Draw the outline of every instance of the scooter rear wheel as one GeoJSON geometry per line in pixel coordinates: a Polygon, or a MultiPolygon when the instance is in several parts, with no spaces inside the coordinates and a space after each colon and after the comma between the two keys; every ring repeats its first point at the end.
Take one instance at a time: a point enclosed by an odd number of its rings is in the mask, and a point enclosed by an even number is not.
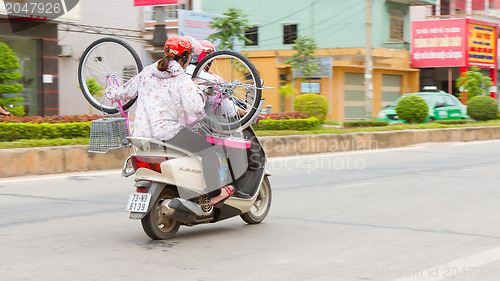
{"type": "Polygon", "coordinates": [[[169,188],[165,188],[160,194],[157,199],[149,213],[141,220],[142,225],[145,232],[151,239],[157,240],[161,240],[173,238],[176,234],[180,226],[180,222],[162,215],[161,205],[165,200],[169,200],[178,197],[178,192],[174,190],[169,188]]]}
{"type": "Polygon", "coordinates": [[[266,176],[263,180],[256,200],[250,211],[239,216],[243,219],[243,220],[249,224],[257,224],[263,221],[267,215],[270,209],[272,198],[271,186],[269,180],[266,176]]]}

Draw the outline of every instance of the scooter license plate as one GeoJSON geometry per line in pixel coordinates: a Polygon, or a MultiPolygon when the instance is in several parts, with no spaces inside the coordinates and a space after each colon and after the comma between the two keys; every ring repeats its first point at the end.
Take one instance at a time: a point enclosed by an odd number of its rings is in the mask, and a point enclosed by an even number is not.
{"type": "Polygon", "coordinates": [[[130,195],[128,203],[127,208],[128,211],[133,212],[145,213],[147,212],[151,197],[151,193],[141,193],[135,192],[130,195]]]}

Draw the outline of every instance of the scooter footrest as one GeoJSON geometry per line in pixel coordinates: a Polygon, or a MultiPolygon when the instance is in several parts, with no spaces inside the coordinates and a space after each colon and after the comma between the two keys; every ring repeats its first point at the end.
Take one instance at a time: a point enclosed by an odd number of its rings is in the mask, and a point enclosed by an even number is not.
{"type": "Polygon", "coordinates": [[[197,204],[177,197],[173,199],[172,199],[168,206],[169,207],[176,210],[180,210],[184,212],[194,214],[198,216],[202,216],[203,214],[201,207],[197,204]]]}

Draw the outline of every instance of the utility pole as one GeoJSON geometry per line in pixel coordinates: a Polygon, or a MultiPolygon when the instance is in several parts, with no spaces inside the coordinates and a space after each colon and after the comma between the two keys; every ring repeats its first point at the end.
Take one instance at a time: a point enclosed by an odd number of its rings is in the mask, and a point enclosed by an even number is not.
{"type": "Polygon", "coordinates": [[[366,0],[366,31],[365,38],[366,36],[365,51],[365,71],[364,75],[365,97],[365,120],[372,120],[372,100],[373,96],[372,71],[373,66],[372,57],[372,39],[371,35],[372,31],[372,20],[371,11],[372,9],[371,0],[366,0]]]}
{"type": "Polygon", "coordinates": [[[167,39],[166,27],[165,22],[165,6],[154,6],[155,16],[156,20],[154,33],[152,41],[150,39],[150,44],[154,46],[154,50],[152,53],[153,60],[161,59],[164,55],[164,45],[167,39]]]}
{"type": "Polygon", "coordinates": [[[471,0],[466,0],[465,7],[467,17],[468,16],[472,13],[472,4],[471,0]]]}

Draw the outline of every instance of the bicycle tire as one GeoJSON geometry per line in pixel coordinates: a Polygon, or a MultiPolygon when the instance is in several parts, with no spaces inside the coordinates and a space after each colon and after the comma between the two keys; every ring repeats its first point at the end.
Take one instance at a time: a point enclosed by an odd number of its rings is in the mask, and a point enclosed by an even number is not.
{"type": "MultiPolygon", "coordinates": [[[[142,63],[136,51],[127,43],[121,39],[110,37],[106,37],[97,40],[90,44],[81,56],[79,64],[78,73],[79,86],[86,100],[95,108],[109,114],[114,114],[120,112],[116,106],[102,104],[104,97],[100,101],[89,91],[88,83],[95,83],[90,87],[96,87],[100,92],[104,88],[101,84],[108,86],[110,82],[107,82],[106,74],[112,74],[117,76],[122,83],[126,82],[126,78],[130,78],[136,75],[142,71],[143,67],[142,63]],[[135,64],[128,68],[122,67],[123,75],[117,75],[116,71],[113,73],[114,66],[105,65],[106,71],[104,71],[100,64],[98,65],[101,69],[102,73],[92,73],[90,70],[90,57],[100,46],[104,46],[104,44],[117,44],[120,46],[113,47],[116,52],[112,52],[114,56],[120,48],[124,52],[128,52],[129,57],[122,61],[121,57],[116,61],[123,62],[129,62],[135,64]],[[91,79],[94,79],[94,82],[87,82],[91,79]],[[126,71],[131,73],[129,74],[125,75],[126,71]],[[108,70],[111,72],[105,72],[108,70]]],[[[135,102],[136,98],[122,103],[123,110],[128,110],[135,102]]],[[[101,63],[102,57],[94,57],[99,64],[101,63]]]]}
{"type": "MultiPolygon", "coordinates": [[[[214,63],[217,64],[217,60],[225,58],[229,59],[233,59],[238,63],[242,63],[246,67],[249,72],[248,74],[245,72],[241,79],[248,78],[249,73],[253,83],[252,87],[254,87],[252,100],[247,103],[249,91],[245,94],[245,99],[242,101],[238,98],[233,100],[236,102],[238,100],[244,102],[249,109],[243,118],[230,122],[223,123],[218,120],[209,120],[213,123],[217,123],[214,129],[213,124],[208,126],[210,126],[215,130],[222,130],[222,133],[229,133],[246,128],[251,125],[254,120],[260,114],[259,109],[262,93],[261,86],[262,88],[260,77],[256,68],[248,58],[239,53],[228,50],[223,50],[214,52],[208,55],[199,62],[193,72],[192,77],[194,79],[198,77],[203,69],[208,66],[210,70],[214,67],[214,63]]],[[[228,82],[226,79],[228,77],[221,77],[229,84],[235,81],[228,82]]],[[[229,74],[234,74],[234,72],[229,71],[229,74]]],[[[207,121],[206,117],[202,122],[207,121]]],[[[241,73],[239,70],[237,74],[241,73]]]]}

